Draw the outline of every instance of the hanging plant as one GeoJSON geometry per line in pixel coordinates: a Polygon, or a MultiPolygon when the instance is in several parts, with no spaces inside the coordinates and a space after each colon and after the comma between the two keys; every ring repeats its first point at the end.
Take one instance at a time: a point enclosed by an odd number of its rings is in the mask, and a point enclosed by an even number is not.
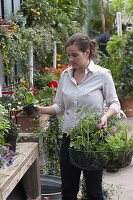
{"type": "Polygon", "coordinates": [[[0,28],[0,52],[1,50],[4,66],[4,70],[5,74],[10,75],[15,64],[20,62],[23,67],[23,71],[26,73],[24,74],[28,73],[29,69],[30,52],[31,46],[34,46],[34,44],[39,44],[42,42],[40,34],[35,30],[31,29],[33,28],[22,29],[22,28],[11,34],[4,28],[0,28]]]}

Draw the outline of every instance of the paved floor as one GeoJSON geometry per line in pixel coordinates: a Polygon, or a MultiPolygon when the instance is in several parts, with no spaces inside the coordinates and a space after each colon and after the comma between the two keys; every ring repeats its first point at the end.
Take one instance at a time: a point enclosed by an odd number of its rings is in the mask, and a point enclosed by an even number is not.
{"type": "MultiPolygon", "coordinates": [[[[114,187],[114,190],[119,194],[114,194],[114,197],[113,195],[112,200],[133,200],[133,160],[132,158],[132,163],[127,167],[120,169],[118,172],[114,173],[109,173],[105,171],[104,174],[104,179],[105,185],[108,184],[111,186],[112,183],[114,187]]],[[[133,125],[133,117],[131,117],[126,119],[126,122],[132,125],[133,125]]],[[[133,137],[133,131],[132,129],[129,135],[131,136],[132,135],[133,137]]]]}
{"type": "Polygon", "coordinates": [[[105,184],[109,184],[108,188],[111,187],[111,183],[112,185],[112,190],[114,187],[114,194],[112,198],[112,200],[133,200],[133,160],[132,158],[132,163],[127,167],[120,169],[118,172],[114,173],[109,173],[105,171],[104,174],[104,178],[103,180],[105,184]]]}

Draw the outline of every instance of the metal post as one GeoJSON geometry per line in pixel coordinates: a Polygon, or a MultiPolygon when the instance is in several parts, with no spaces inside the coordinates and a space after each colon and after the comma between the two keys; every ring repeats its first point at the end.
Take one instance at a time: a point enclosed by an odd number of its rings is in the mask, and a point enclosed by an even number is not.
{"type": "Polygon", "coordinates": [[[116,20],[117,26],[117,34],[121,36],[122,34],[122,27],[121,16],[121,12],[117,12],[116,20]]]}
{"type": "Polygon", "coordinates": [[[12,12],[14,15],[14,0],[11,1],[12,5],[12,12]]]}
{"type": "Polygon", "coordinates": [[[0,52],[0,97],[2,97],[2,91],[4,79],[4,76],[3,69],[4,71],[2,59],[2,54],[0,52]]]}
{"type": "Polygon", "coordinates": [[[4,19],[4,14],[5,16],[4,9],[4,0],[1,0],[1,9],[2,19],[4,19]]]}
{"type": "Polygon", "coordinates": [[[30,54],[30,63],[29,61],[30,69],[30,82],[33,87],[33,45],[31,43],[30,54]]]}
{"type": "Polygon", "coordinates": [[[53,59],[53,66],[56,70],[56,63],[57,57],[56,59],[57,53],[57,45],[55,44],[57,44],[55,40],[54,42],[54,46],[53,59]]]}

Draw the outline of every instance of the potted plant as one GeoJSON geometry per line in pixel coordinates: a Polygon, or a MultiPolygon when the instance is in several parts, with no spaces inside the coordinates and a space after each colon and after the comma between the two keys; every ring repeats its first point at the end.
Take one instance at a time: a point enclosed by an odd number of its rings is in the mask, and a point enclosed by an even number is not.
{"type": "Polygon", "coordinates": [[[98,126],[97,126],[99,119],[100,119],[98,115],[94,113],[92,115],[89,110],[88,112],[87,110],[85,117],[82,118],[70,131],[68,135],[69,135],[70,139],[70,146],[69,150],[71,163],[83,169],[96,169],[107,168],[114,163],[117,165],[114,167],[118,169],[122,167],[129,154],[132,159],[133,149],[133,137],[128,138],[128,134],[129,128],[126,124],[122,123],[123,124],[116,123],[117,118],[114,118],[112,122],[111,118],[108,125],[108,129],[106,131],[100,130],[98,126]]]}
{"type": "Polygon", "coordinates": [[[34,95],[33,95],[32,91],[30,91],[26,88],[23,88],[23,87],[16,91],[15,96],[17,100],[17,101],[21,102],[22,110],[21,112],[16,115],[16,121],[19,127],[21,132],[33,132],[39,125],[39,121],[40,115],[35,115],[36,109],[34,106],[34,104],[38,103],[38,101],[34,95]]]}

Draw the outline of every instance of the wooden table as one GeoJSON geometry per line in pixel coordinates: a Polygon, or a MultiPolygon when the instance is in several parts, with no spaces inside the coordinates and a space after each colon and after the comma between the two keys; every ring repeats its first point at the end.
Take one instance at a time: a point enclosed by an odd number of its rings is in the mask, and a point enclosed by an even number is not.
{"type": "Polygon", "coordinates": [[[20,180],[22,180],[22,181],[28,197],[28,199],[33,200],[41,200],[41,194],[40,177],[39,158],[38,148],[38,144],[36,143],[31,142],[27,142],[25,143],[17,143],[16,154],[14,157],[14,161],[12,165],[11,166],[7,166],[5,165],[1,168],[0,169],[0,200],[6,200],[6,199],[15,187],[20,180]]]}

